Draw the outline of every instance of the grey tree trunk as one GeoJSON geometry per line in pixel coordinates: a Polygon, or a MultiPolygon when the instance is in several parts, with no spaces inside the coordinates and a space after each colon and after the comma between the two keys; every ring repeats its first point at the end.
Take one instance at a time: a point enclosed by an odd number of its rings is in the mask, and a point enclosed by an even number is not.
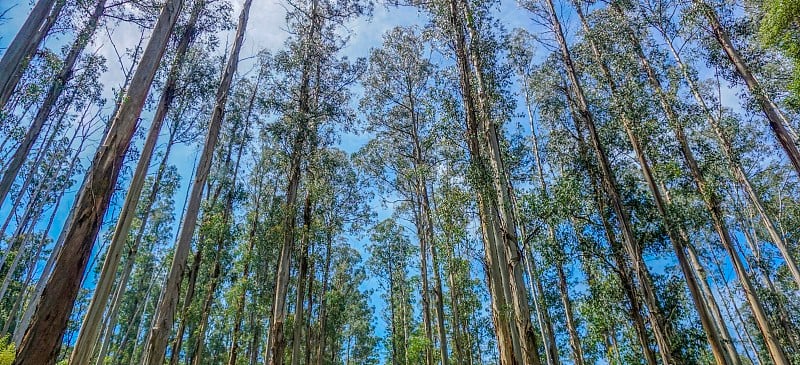
{"type": "Polygon", "coordinates": [[[130,88],[110,126],[107,134],[96,154],[84,182],[84,186],[76,201],[73,219],[66,229],[65,243],[56,260],[53,272],[44,289],[35,313],[18,350],[14,365],[51,364],[55,361],[79,287],[104,215],[108,207],[125,155],[135,131],[136,125],[150,87],[183,4],[183,0],[170,0],[164,6],[131,83],[130,88]]]}
{"type": "Polygon", "coordinates": [[[131,184],[120,212],[93,295],[82,324],[77,339],[70,357],[70,362],[77,364],[88,364],[91,358],[100,333],[102,322],[101,318],[106,307],[114,282],[123,249],[129,237],[131,227],[141,195],[148,169],[162,126],[175,95],[175,90],[179,71],[184,61],[185,55],[194,35],[195,24],[203,7],[204,1],[197,1],[194,6],[188,23],[180,39],[172,65],[154,117],[152,122],[138,161],[131,184]]]}
{"type": "Polygon", "coordinates": [[[0,61],[0,110],[3,110],[22,76],[30,60],[56,20],[65,4],[66,0],[39,0],[33,8],[20,30],[9,45],[0,61]]]}
{"type": "Polygon", "coordinates": [[[253,0],[246,0],[240,14],[236,32],[236,37],[224,71],[223,77],[217,90],[215,106],[211,116],[201,158],[198,164],[197,171],[192,187],[187,207],[178,237],[172,263],[159,301],[154,319],[154,326],[151,328],[142,359],[141,365],[163,365],[168,340],[173,324],[175,312],[180,291],[180,285],[185,269],[188,256],[198,217],[203,190],[210,171],[213,154],[218,138],[225,112],[225,106],[232,81],[238,65],[240,53],[249,16],[249,11],[253,0]]]}

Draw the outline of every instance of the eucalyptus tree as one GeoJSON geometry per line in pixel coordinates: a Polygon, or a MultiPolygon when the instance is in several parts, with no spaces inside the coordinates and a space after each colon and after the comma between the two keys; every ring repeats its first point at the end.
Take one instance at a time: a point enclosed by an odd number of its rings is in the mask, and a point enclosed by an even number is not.
{"type": "MultiPolygon", "coordinates": [[[[798,150],[796,138],[786,127],[791,126],[789,119],[763,88],[762,84],[750,67],[739,49],[731,39],[729,30],[721,22],[718,12],[713,5],[704,0],[693,0],[692,3],[695,9],[706,18],[710,27],[710,32],[731,64],[736,73],[745,84],[751,95],[759,105],[767,119],[770,127],[779,143],[786,153],[797,174],[800,175],[800,150],[798,150]]],[[[772,351],[778,351],[774,344],[770,344],[772,351]]],[[[768,344],[773,341],[767,340],[768,344]]]]}
{"type": "Polygon", "coordinates": [[[437,159],[433,130],[438,107],[428,100],[435,100],[431,90],[436,80],[436,68],[424,57],[425,45],[414,29],[394,28],[384,36],[383,48],[373,51],[370,60],[370,67],[364,78],[365,96],[361,103],[367,119],[366,130],[376,136],[359,152],[365,157],[362,166],[405,200],[405,206],[416,228],[419,241],[421,293],[424,329],[427,341],[426,361],[429,365],[434,361],[432,352],[433,340],[430,300],[434,299],[441,363],[448,363],[447,337],[444,316],[444,294],[440,270],[440,259],[435,242],[433,218],[434,214],[430,201],[429,186],[433,183],[434,165],[437,159]],[[428,254],[432,260],[433,290],[429,289],[428,268],[428,254]]]}
{"type": "Polygon", "coordinates": [[[248,22],[250,7],[253,0],[247,0],[244,5],[240,14],[234,43],[227,61],[224,72],[217,91],[214,108],[209,121],[208,130],[187,206],[178,236],[171,266],[160,299],[153,326],[149,332],[149,337],[141,364],[162,364],[164,358],[169,335],[172,327],[182,280],[199,212],[201,198],[211,166],[212,158],[225,113],[226,104],[231,85],[239,63],[239,56],[248,22]]]}
{"type": "Polygon", "coordinates": [[[126,98],[122,101],[105,137],[104,142],[95,155],[92,166],[87,173],[83,188],[74,205],[73,219],[66,229],[65,242],[55,263],[52,275],[43,291],[39,304],[19,348],[14,364],[52,363],[57,355],[63,333],[80,285],[81,279],[94,244],[104,214],[107,210],[125,153],[129,146],[147,94],[183,4],[183,0],[171,0],[164,6],[126,94],[126,98]]]}
{"type": "MultiPolygon", "coordinates": [[[[9,45],[0,61],[0,111],[4,110],[6,105],[27,67],[41,43],[58,19],[67,0],[39,0],[34,6],[21,28],[9,45]]],[[[1,197],[5,199],[5,193],[1,197]]]]}
{"type": "MultiPolygon", "coordinates": [[[[159,152],[160,156],[153,178],[153,184],[144,198],[139,200],[138,210],[143,212],[135,217],[137,226],[132,236],[127,237],[128,246],[124,256],[125,260],[116,283],[116,289],[109,298],[109,306],[104,315],[102,340],[97,360],[104,358],[111,341],[111,335],[116,327],[120,309],[128,288],[128,284],[137,261],[136,257],[141,252],[148,252],[140,246],[145,242],[150,215],[157,212],[151,208],[163,195],[171,197],[172,191],[162,189],[162,180],[169,171],[169,160],[172,155],[173,148],[182,143],[190,142],[196,138],[196,127],[199,119],[205,119],[209,108],[208,101],[212,96],[214,75],[219,71],[213,64],[207,65],[197,62],[187,62],[177,83],[180,90],[172,107],[166,112],[169,124],[164,148],[159,152]]],[[[200,48],[204,47],[200,45],[190,50],[187,56],[188,61],[204,59],[209,54],[200,48]]]]}
{"type": "Polygon", "coordinates": [[[370,239],[371,243],[369,247],[370,257],[367,262],[368,269],[375,276],[382,279],[379,284],[384,291],[383,297],[388,305],[388,335],[387,340],[392,364],[408,364],[409,338],[411,330],[414,326],[412,313],[413,299],[410,293],[412,289],[409,269],[415,249],[404,233],[403,228],[393,219],[387,219],[375,225],[370,239]]]}
{"type": "Polygon", "coordinates": [[[346,106],[349,98],[348,86],[353,83],[363,68],[362,63],[351,64],[348,60],[339,58],[337,54],[345,46],[347,38],[342,32],[345,23],[371,11],[371,3],[356,1],[348,1],[331,4],[312,0],[308,2],[290,2],[287,17],[290,31],[295,35],[286,42],[286,50],[275,55],[272,78],[278,81],[270,86],[275,90],[275,97],[270,102],[273,109],[282,118],[272,130],[289,143],[284,147],[288,163],[287,185],[285,191],[285,219],[282,226],[283,234],[276,278],[272,313],[270,318],[269,351],[269,364],[283,364],[286,343],[284,326],[287,314],[287,294],[289,285],[292,247],[295,243],[297,214],[298,192],[302,179],[303,166],[320,144],[320,132],[333,127],[336,122],[348,123],[351,113],[346,106]]]}
{"type": "Polygon", "coordinates": [[[508,179],[503,153],[502,123],[506,117],[502,86],[503,80],[498,68],[496,33],[497,25],[490,12],[493,2],[476,2],[452,0],[441,3],[412,3],[428,11],[432,16],[435,27],[441,36],[442,43],[452,50],[455,58],[466,131],[466,144],[470,159],[469,180],[476,194],[483,238],[488,281],[491,294],[492,314],[502,364],[520,363],[541,364],[536,343],[536,335],[530,319],[530,312],[521,263],[517,225],[512,202],[513,190],[508,179]]]}
{"type": "MultiPolygon", "coordinates": [[[[514,69],[519,79],[521,87],[528,119],[531,137],[531,147],[534,159],[535,179],[538,184],[539,192],[542,199],[552,201],[550,190],[544,174],[545,170],[541,147],[541,133],[540,126],[535,126],[534,119],[532,95],[531,89],[535,87],[532,83],[533,51],[532,35],[526,31],[517,28],[509,39],[509,63],[514,69]]],[[[565,315],[565,321],[575,364],[584,364],[584,358],[579,334],[578,334],[575,314],[573,308],[573,303],[568,290],[567,276],[565,272],[565,265],[566,247],[558,241],[555,226],[559,223],[555,223],[548,217],[544,217],[549,241],[555,248],[555,259],[553,264],[556,268],[558,279],[559,292],[565,315]]],[[[541,281],[532,275],[538,275],[529,268],[530,281],[537,281],[538,287],[541,287],[541,281]]],[[[547,313],[546,304],[541,313],[547,313]]],[[[548,327],[540,325],[540,331],[548,327]]],[[[535,261],[532,256],[529,261],[535,261]]],[[[535,296],[536,291],[532,290],[535,296]]]]}
{"type": "MultiPolygon", "coordinates": [[[[190,17],[180,37],[171,68],[146,139],[135,171],[111,240],[94,293],[71,356],[71,362],[88,363],[92,355],[101,327],[100,318],[106,306],[112,287],[124,244],[128,237],[135,209],[140,199],[145,177],[156,143],[169,108],[175,96],[175,91],[179,70],[183,63],[185,55],[196,33],[196,24],[200,14],[205,5],[205,1],[196,1],[193,6],[190,17]]],[[[151,189],[155,194],[158,189],[151,189]]],[[[169,156],[167,151],[164,156],[169,156]]]]}
{"type": "MultiPolygon", "coordinates": [[[[544,13],[545,22],[554,29],[560,52],[544,64],[549,68],[556,68],[553,72],[564,73],[569,77],[570,84],[561,76],[553,76],[557,81],[550,81],[547,85],[562,91],[564,100],[550,101],[540,106],[544,115],[555,113],[554,120],[559,120],[563,118],[562,114],[569,115],[574,125],[574,129],[558,133],[563,135],[558,138],[563,139],[565,134],[575,139],[574,145],[566,147],[567,151],[577,151],[578,175],[588,176],[589,180],[585,182],[587,190],[596,192],[593,197],[600,220],[606,243],[610,246],[613,262],[608,263],[618,275],[620,285],[631,307],[626,309],[630,316],[642,349],[642,354],[649,364],[656,363],[655,355],[652,350],[642,315],[642,304],[630,273],[632,271],[623,250],[619,245],[608,214],[606,197],[596,190],[602,187],[606,191],[611,191],[610,195],[620,198],[616,184],[608,184],[608,177],[611,172],[610,165],[606,150],[599,140],[594,118],[588,107],[586,95],[570,51],[566,43],[563,31],[551,3],[547,3],[544,13]],[[600,162],[600,172],[595,169],[596,163],[590,158],[590,148],[594,151],[595,156],[600,162]],[[584,125],[588,128],[591,144],[587,142],[582,129],[584,125]],[[599,183],[601,179],[605,179],[603,184],[599,183]]],[[[617,216],[622,222],[625,216],[617,216]]],[[[581,251],[587,251],[585,246],[581,251]]],[[[539,90],[536,94],[543,94],[539,90]]],[[[548,95],[545,99],[552,98],[548,95]]],[[[594,282],[589,280],[590,285],[594,282]]],[[[538,8],[528,8],[534,10],[538,8]]]]}
{"type": "MultiPolygon", "coordinates": [[[[30,246],[37,253],[31,256],[26,278],[22,284],[3,327],[3,333],[9,333],[13,327],[13,341],[19,344],[20,332],[24,330],[29,319],[29,308],[25,308],[26,300],[28,306],[35,305],[30,302],[36,299],[36,288],[29,288],[40,263],[40,256],[48,250],[49,242],[48,235],[55,222],[62,200],[74,183],[73,179],[80,168],[80,158],[101,121],[99,110],[93,110],[97,95],[92,93],[90,89],[82,89],[88,96],[83,112],[70,116],[73,131],[44,151],[48,164],[39,165],[31,174],[36,174],[37,186],[32,190],[28,206],[35,210],[38,218],[32,217],[29,223],[23,221],[17,222],[18,228],[25,227],[29,233],[23,236],[15,236],[11,238],[19,243],[19,247],[30,246]],[[49,217],[42,229],[40,217],[49,210],[49,217]],[[36,228],[40,229],[39,239],[32,234],[36,228]],[[29,300],[28,289],[33,289],[29,300]]],[[[7,275],[13,274],[13,263],[8,269],[7,275]]],[[[18,251],[15,256],[21,256],[24,252],[18,251]]]]}
{"type": "MultiPolygon", "coordinates": [[[[713,323],[703,300],[702,294],[687,257],[684,247],[690,244],[686,230],[674,220],[668,211],[667,203],[659,186],[659,182],[653,172],[652,163],[644,150],[646,143],[637,135],[630,108],[620,107],[622,103],[617,84],[606,63],[600,50],[595,41],[583,12],[579,3],[575,6],[593,53],[595,61],[603,72],[604,80],[609,86],[614,102],[622,111],[619,117],[633,147],[649,190],[652,195],[667,234],[672,245],[680,267],[690,292],[713,353],[717,363],[723,364],[731,362],[737,356],[735,352],[731,354],[726,353],[717,334],[718,330],[713,323]]],[[[658,86],[657,91],[662,105],[669,105],[652,68],[649,63],[643,62],[647,69],[647,77],[651,84],[658,86]]],[[[692,153],[686,154],[687,149],[682,148],[687,161],[697,166],[692,153]]],[[[644,56],[640,47],[634,47],[634,51],[641,61],[644,56]]],[[[676,125],[677,121],[671,120],[672,126],[676,125]]],[[[669,109],[672,114],[674,120],[675,115],[673,110],[669,109]]],[[[678,133],[678,140],[683,134],[678,133]]]]}
{"type": "MultiPolygon", "coordinates": [[[[60,70],[49,86],[47,93],[32,122],[30,127],[15,151],[11,160],[6,167],[0,180],[0,202],[4,202],[13,182],[16,178],[22,165],[28,156],[45,123],[53,110],[67,83],[72,77],[76,62],[93,36],[106,9],[106,0],[98,0],[84,26],[78,33],[74,42],[64,60],[60,70]]],[[[0,63],[1,65],[8,58],[13,58],[13,51],[8,50],[0,63]]],[[[2,98],[5,93],[5,88],[0,93],[0,110],[6,103],[2,98]]],[[[40,7],[40,3],[47,3],[47,0],[40,0],[35,7],[40,7]]],[[[61,4],[56,6],[62,6],[66,0],[57,0],[61,4]]],[[[36,14],[38,9],[34,8],[31,17],[36,14]]],[[[36,36],[30,36],[32,43],[36,36]]],[[[17,37],[23,34],[24,28],[17,37]]],[[[16,71],[8,71],[10,75],[16,71]]],[[[38,32],[48,32],[43,29],[38,32]]],[[[10,89],[15,87],[9,84],[10,89]]],[[[23,61],[18,61],[21,66],[23,61]]],[[[0,70],[5,66],[0,65],[0,70]]],[[[7,75],[3,70],[3,75],[7,75]]]]}

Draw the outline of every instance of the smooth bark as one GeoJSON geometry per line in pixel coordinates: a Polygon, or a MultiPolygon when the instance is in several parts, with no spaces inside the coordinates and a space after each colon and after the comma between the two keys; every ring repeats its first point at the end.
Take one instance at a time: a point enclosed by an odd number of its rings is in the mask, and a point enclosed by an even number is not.
{"type": "Polygon", "coordinates": [[[131,82],[130,88],[110,126],[106,136],[94,157],[92,165],[84,181],[84,187],[76,201],[73,221],[66,229],[65,243],[57,259],[51,276],[43,291],[40,302],[18,350],[14,364],[51,364],[55,361],[79,287],[104,215],[108,207],[125,155],[135,131],[136,125],[150,87],[183,4],[183,0],[170,0],[164,5],[147,46],[131,82]]]}
{"type": "Polygon", "coordinates": [[[200,208],[200,203],[205,184],[209,174],[213,157],[213,152],[216,146],[225,112],[225,107],[233,78],[236,72],[239,60],[239,53],[241,49],[248,20],[252,0],[246,0],[240,14],[236,32],[235,40],[216,94],[215,103],[207,130],[208,130],[187,206],[177,241],[172,263],[157,308],[154,320],[154,325],[151,329],[142,360],[141,365],[159,365],[163,363],[168,340],[172,328],[180,290],[180,286],[186,267],[186,263],[191,247],[191,241],[195,231],[200,208]]]}

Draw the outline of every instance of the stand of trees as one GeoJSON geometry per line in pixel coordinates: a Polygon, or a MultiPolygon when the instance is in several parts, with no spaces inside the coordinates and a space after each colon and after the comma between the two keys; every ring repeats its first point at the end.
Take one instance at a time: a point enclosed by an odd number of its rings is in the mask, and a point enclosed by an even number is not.
{"type": "MultiPolygon", "coordinates": [[[[800,4],[795,0],[735,1],[541,1],[449,0],[372,2],[368,0],[283,0],[278,5],[257,0],[37,0],[18,28],[0,34],[5,43],[0,64],[0,364],[304,364],[460,364],[647,364],[786,365],[800,363],[800,238],[799,62],[800,4]],[[380,36],[370,18],[376,8],[387,15],[417,13],[415,25],[400,18],[380,36]],[[259,50],[246,45],[250,36],[266,31],[286,39],[278,48],[259,50]],[[283,7],[286,22],[273,25],[253,21],[266,5],[283,7]],[[133,29],[141,32],[138,41],[119,37],[133,29]],[[113,48],[114,60],[101,56],[100,47],[113,48]]],[[[3,3],[0,22],[17,13],[3,3]]]]}

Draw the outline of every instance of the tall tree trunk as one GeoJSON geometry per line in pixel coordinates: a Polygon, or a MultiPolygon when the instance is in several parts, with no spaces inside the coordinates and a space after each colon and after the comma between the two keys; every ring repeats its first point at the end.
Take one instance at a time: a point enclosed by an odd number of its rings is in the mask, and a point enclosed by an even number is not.
{"type": "Polygon", "coordinates": [[[190,195],[187,207],[178,237],[171,267],[156,310],[154,325],[151,329],[142,360],[142,365],[159,365],[163,363],[168,340],[173,324],[174,316],[180,291],[180,284],[182,280],[199,213],[201,199],[205,184],[209,174],[214,151],[218,138],[225,112],[225,106],[233,79],[236,72],[239,60],[239,55],[247,25],[252,0],[246,0],[240,14],[236,32],[235,40],[216,94],[216,101],[208,127],[208,131],[190,195]]]}
{"type": "MultiPolygon", "coordinates": [[[[732,361],[723,347],[713,322],[703,299],[702,294],[685,253],[685,247],[690,246],[682,227],[671,219],[661,191],[653,174],[642,145],[635,131],[627,110],[618,98],[617,86],[599,51],[592,38],[590,29],[585,18],[580,4],[575,4],[576,10],[591,46],[595,59],[599,64],[610,90],[615,104],[623,110],[620,117],[623,126],[637,157],[647,185],[654,198],[655,204],[675,253],[679,264],[711,349],[716,362],[720,365],[728,364],[732,361]]],[[[662,359],[665,363],[669,363],[670,359],[663,356],[672,349],[669,340],[669,335],[656,330],[656,338],[662,348],[662,359]]]]}
{"type": "Polygon", "coordinates": [[[725,135],[720,122],[711,111],[701,94],[697,85],[689,72],[689,67],[683,61],[673,44],[672,40],[663,29],[659,28],[674,60],[681,70],[684,79],[712,129],[727,159],[735,177],[746,192],[753,207],[758,213],[760,218],[772,241],[778,248],[787,265],[796,285],[800,288],[800,270],[783,237],[778,231],[774,222],[765,209],[762,199],[755,190],[742,166],[729,138],[725,135]]]}
{"type": "MultiPolygon", "coordinates": [[[[702,0],[693,0],[694,3],[706,17],[710,24],[712,33],[715,38],[756,101],[760,106],[768,120],[770,127],[781,145],[787,154],[796,172],[800,175],[800,153],[795,142],[787,128],[790,124],[788,119],[785,115],[766,93],[731,40],[727,32],[722,25],[715,10],[702,0]]],[[[781,350],[767,340],[768,347],[775,351],[781,350]]],[[[778,357],[777,363],[786,356],[774,355],[778,357]]]]}
{"type": "MultiPolygon", "coordinates": [[[[585,113],[576,111],[576,103],[570,95],[569,89],[564,80],[564,88],[567,98],[567,105],[570,111],[578,137],[578,152],[584,164],[584,168],[588,171],[594,191],[593,193],[598,212],[606,238],[611,249],[613,259],[617,266],[615,271],[620,281],[623,291],[629,302],[630,306],[629,313],[646,362],[649,365],[657,365],[655,354],[652,350],[642,314],[642,307],[633,280],[630,275],[631,269],[629,263],[624,256],[608,217],[606,198],[601,192],[605,187],[601,188],[602,182],[590,161],[587,145],[580,124],[582,119],[591,132],[593,125],[586,124],[586,119],[581,117],[585,113]]],[[[568,52],[564,52],[566,61],[571,65],[571,58],[568,52]]],[[[574,71],[574,65],[570,68],[574,71]]]]}
{"type": "Polygon", "coordinates": [[[301,179],[301,165],[304,153],[314,128],[312,124],[310,87],[312,62],[314,62],[310,54],[312,45],[317,36],[322,21],[318,12],[318,0],[312,0],[310,12],[310,19],[311,23],[309,35],[305,42],[303,52],[305,56],[302,65],[298,103],[298,111],[301,124],[295,133],[292,143],[289,164],[289,173],[286,191],[285,209],[283,225],[283,240],[278,260],[278,266],[275,280],[273,306],[270,320],[269,343],[267,348],[268,356],[267,365],[283,365],[285,359],[284,354],[286,343],[284,324],[287,314],[287,298],[291,261],[291,254],[295,239],[297,194],[301,179]]]}
{"type": "MultiPolygon", "coordinates": [[[[566,324],[574,360],[576,365],[584,365],[584,357],[580,337],[577,331],[572,302],[569,296],[567,279],[564,273],[564,264],[560,258],[556,263],[559,281],[559,290],[560,296],[566,317],[566,324]]],[[[538,177],[538,182],[542,193],[546,198],[550,197],[549,190],[544,177],[543,166],[543,162],[540,156],[539,140],[534,123],[534,115],[532,110],[528,87],[527,74],[522,81],[523,92],[525,97],[525,104],[531,133],[532,149],[538,177]]],[[[556,237],[555,230],[550,222],[546,222],[550,239],[557,248],[558,252],[561,256],[565,256],[563,246],[557,241],[556,237]]]]}
{"type": "Polygon", "coordinates": [[[433,333],[431,321],[430,296],[428,273],[428,263],[429,245],[427,231],[423,224],[420,209],[421,201],[420,203],[421,196],[415,193],[416,199],[415,205],[417,205],[414,209],[415,220],[417,224],[417,229],[419,242],[420,268],[420,298],[422,306],[422,316],[425,340],[425,365],[433,365],[433,333]]]}
{"type": "MultiPolygon", "coordinates": [[[[333,236],[332,232],[329,228],[326,232],[326,251],[322,282],[321,296],[318,315],[319,330],[318,343],[316,351],[316,365],[323,365],[325,362],[325,352],[327,336],[327,296],[331,262],[332,260],[332,244],[333,236]]],[[[395,348],[394,336],[398,333],[393,328],[393,337],[392,346],[395,348]]],[[[394,310],[394,305],[390,305],[393,312],[394,310]]],[[[392,324],[394,327],[394,313],[392,324]]],[[[396,353],[395,349],[392,353],[396,353]]]]}
{"type": "Polygon", "coordinates": [[[517,234],[517,223],[513,205],[514,192],[508,177],[500,145],[500,132],[497,125],[493,119],[492,106],[488,96],[489,91],[484,80],[484,66],[479,49],[481,42],[473,14],[466,0],[460,0],[471,41],[467,47],[474,72],[476,83],[477,97],[482,134],[486,137],[484,143],[486,159],[489,163],[494,185],[494,199],[490,198],[492,214],[491,218],[497,226],[495,230],[498,258],[506,270],[501,270],[501,276],[510,292],[507,297],[511,300],[514,316],[514,325],[511,333],[518,336],[522,355],[525,362],[531,364],[541,364],[536,343],[536,338],[531,319],[527,292],[525,284],[520,246],[517,234]]]}
{"type": "MultiPolygon", "coordinates": [[[[500,247],[504,233],[513,238],[517,232],[500,232],[499,213],[490,206],[492,199],[498,199],[492,194],[487,192],[488,188],[481,186],[478,192],[478,203],[487,269],[487,280],[491,296],[492,316],[497,336],[501,364],[513,364],[521,362],[537,365],[541,363],[535,344],[535,336],[530,320],[529,312],[517,313],[513,317],[522,324],[525,335],[524,356],[518,323],[511,323],[509,316],[505,312],[508,308],[521,309],[518,305],[523,303],[527,309],[527,295],[523,296],[524,302],[508,303],[513,300],[510,291],[520,289],[524,292],[524,288],[512,287],[508,280],[508,272],[503,266],[510,264],[505,255],[505,247],[500,247]]],[[[467,10],[463,8],[463,1],[449,0],[448,18],[452,33],[452,40],[455,52],[464,107],[467,131],[467,144],[470,151],[470,159],[471,169],[477,173],[485,174],[490,171],[486,164],[483,149],[478,137],[482,128],[473,94],[472,77],[465,33],[466,29],[463,20],[467,10]]],[[[518,260],[508,267],[513,271],[520,269],[518,260]]],[[[473,57],[473,66],[479,66],[475,59],[473,57]]],[[[477,73],[480,73],[480,67],[476,67],[477,73]]]]}
{"type": "MultiPolygon", "coordinates": [[[[34,7],[19,31],[6,49],[0,62],[0,110],[5,109],[6,105],[38,47],[57,19],[66,2],[65,0],[39,0],[34,7]]],[[[5,198],[4,194],[0,198],[0,202],[5,198]]]]}
{"type": "MultiPolygon", "coordinates": [[[[175,57],[171,66],[168,77],[136,167],[131,184],[120,212],[93,295],[79,332],[78,337],[70,357],[70,362],[78,364],[89,364],[101,329],[101,318],[107,304],[118,268],[123,248],[129,237],[130,230],[141,195],[150,162],[164,121],[170,106],[174,99],[179,71],[184,62],[185,55],[194,36],[196,23],[204,3],[202,0],[195,3],[188,23],[179,41],[175,57]]],[[[154,186],[153,191],[158,191],[154,186]]]]}
{"type": "MultiPolygon", "coordinates": [[[[738,255],[733,247],[732,237],[723,217],[719,199],[715,191],[709,188],[692,152],[686,140],[685,134],[675,111],[663,91],[655,73],[646,57],[639,41],[632,32],[630,26],[626,23],[629,30],[628,34],[640,63],[643,68],[650,83],[656,94],[669,122],[673,127],[681,152],[688,167],[695,185],[703,198],[704,203],[711,216],[713,224],[720,238],[722,244],[729,252],[733,261],[739,261],[738,255]]],[[[766,313],[757,298],[755,292],[747,293],[754,290],[746,277],[742,276],[735,262],[733,264],[747,297],[749,303],[754,313],[754,317],[764,337],[769,351],[776,365],[788,364],[788,360],[767,319],[766,313]]],[[[711,345],[715,355],[722,355],[722,349],[717,342],[717,346],[711,345]]],[[[612,4],[612,8],[624,19],[624,14],[617,4],[612,4]]],[[[796,277],[800,285],[800,276],[796,277]]]]}
{"type": "MultiPolygon", "coordinates": [[[[300,363],[301,349],[301,344],[303,332],[304,310],[304,297],[306,293],[306,277],[309,267],[308,259],[311,235],[312,215],[312,206],[310,192],[306,191],[305,201],[303,211],[303,230],[301,239],[300,256],[298,266],[295,311],[293,329],[291,365],[297,365],[300,363]]],[[[308,283],[309,286],[314,283],[308,283]]]]}
{"type": "MultiPolygon", "coordinates": [[[[56,240],[54,246],[34,288],[32,295],[22,316],[16,325],[12,338],[16,346],[20,346],[25,330],[28,326],[40,299],[46,283],[52,269],[55,263],[55,260],[63,245],[63,232],[56,240]]],[[[68,167],[65,176],[72,176],[78,167],[79,159],[88,137],[87,135],[83,135],[78,146],[75,150],[68,167]]],[[[54,214],[55,214],[66,191],[66,186],[60,193],[54,205],[54,214]]],[[[72,213],[70,212],[65,221],[65,226],[68,226],[72,219],[72,213]]],[[[52,217],[45,232],[46,235],[50,230],[52,223],[52,217]]],[[[78,130],[76,127],[76,134],[78,130]]]]}
{"type": "MultiPolygon", "coordinates": [[[[72,76],[76,62],[88,43],[91,39],[104,12],[106,0],[98,0],[90,17],[83,29],[78,33],[77,37],[65,59],[60,70],[51,84],[44,99],[35,116],[31,125],[13,155],[0,180],[0,203],[4,201],[10,189],[39,134],[60,96],[65,86],[72,76]]],[[[9,54],[11,46],[0,62],[0,74],[4,75],[2,63],[9,54]]],[[[0,110],[5,103],[0,95],[0,110]]],[[[55,5],[61,7],[66,0],[56,0],[62,5],[55,5]]],[[[40,0],[36,7],[41,3],[45,3],[49,0],[40,0]]],[[[2,83],[2,77],[0,77],[0,83],[2,83]]]]}
{"type": "Polygon", "coordinates": [[[84,187],[76,201],[74,219],[66,230],[65,243],[56,261],[52,275],[43,291],[40,302],[18,350],[14,364],[52,364],[56,359],[71,310],[78,292],[79,286],[103,218],[108,207],[125,155],[130,143],[147,94],[183,4],[183,0],[170,0],[164,6],[131,83],[126,96],[109,128],[107,135],[97,152],[84,182],[84,187]]]}
{"type": "Polygon", "coordinates": [[[589,109],[580,80],[573,62],[552,0],[546,0],[551,23],[561,50],[562,58],[574,95],[579,117],[586,125],[589,132],[589,136],[599,165],[604,189],[609,198],[623,236],[624,248],[631,261],[633,273],[640,285],[641,291],[648,309],[648,317],[654,330],[662,359],[666,363],[673,363],[672,354],[668,339],[667,322],[661,310],[654,288],[650,274],[642,256],[642,249],[634,234],[628,211],[624,206],[616,178],[597,131],[593,116],[589,109]]]}

